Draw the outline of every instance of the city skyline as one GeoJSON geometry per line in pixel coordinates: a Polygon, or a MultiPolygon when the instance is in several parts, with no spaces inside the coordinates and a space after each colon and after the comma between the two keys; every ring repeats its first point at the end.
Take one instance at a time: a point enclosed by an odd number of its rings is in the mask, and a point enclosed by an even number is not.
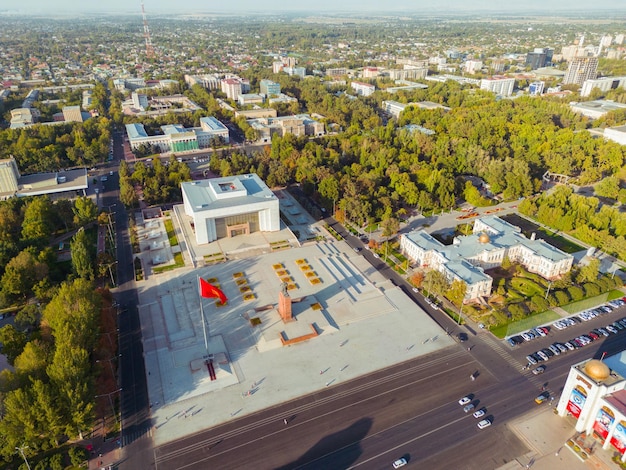
{"type": "MultiPolygon", "coordinates": [[[[549,2],[538,0],[530,0],[522,4],[498,4],[495,8],[492,0],[444,0],[435,4],[422,0],[413,1],[401,0],[394,3],[392,7],[378,0],[320,0],[315,5],[287,3],[281,0],[271,0],[261,5],[251,0],[237,0],[233,2],[208,4],[201,0],[189,0],[182,4],[178,3],[174,4],[168,0],[144,0],[146,11],[156,14],[164,12],[195,13],[208,13],[215,12],[224,13],[261,12],[269,13],[284,12],[316,12],[331,13],[335,12],[370,13],[378,12],[437,13],[464,14],[492,12],[497,13],[514,13],[518,12],[555,14],[576,11],[598,11],[621,9],[623,5],[620,0],[599,0],[592,5],[582,0],[553,0],[549,2]]],[[[73,0],[56,0],[52,2],[44,0],[26,0],[0,11],[6,14],[35,13],[80,14],[94,12],[121,13],[128,14],[141,13],[141,0],[128,1],[122,0],[111,0],[106,3],[90,0],[78,3],[73,0]]]]}

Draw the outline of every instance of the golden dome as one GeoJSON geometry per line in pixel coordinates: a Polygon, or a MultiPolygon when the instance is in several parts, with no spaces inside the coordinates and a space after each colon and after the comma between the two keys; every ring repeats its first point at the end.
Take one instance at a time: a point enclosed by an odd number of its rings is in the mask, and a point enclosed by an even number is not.
{"type": "Polygon", "coordinates": [[[481,244],[489,243],[490,242],[490,238],[488,234],[484,232],[479,236],[479,239],[478,239],[481,244]]]}
{"type": "Polygon", "coordinates": [[[601,361],[596,359],[593,359],[588,361],[584,367],[584,372],[591,378],[597,381],[601,381],[607,379],[610,374],[610,370],[608,366],[601,361]]]}

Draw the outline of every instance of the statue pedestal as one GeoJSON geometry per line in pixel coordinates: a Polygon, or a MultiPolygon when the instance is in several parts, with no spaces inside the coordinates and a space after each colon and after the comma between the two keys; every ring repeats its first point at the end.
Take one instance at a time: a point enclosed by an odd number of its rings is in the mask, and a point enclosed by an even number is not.
{"type": "Polygon", "coordinates": [[[295,320],[292,314],[292,300],[288,293],[282,291],[279,293],[278,312],[284,323],[290,322],[295,320]]]}

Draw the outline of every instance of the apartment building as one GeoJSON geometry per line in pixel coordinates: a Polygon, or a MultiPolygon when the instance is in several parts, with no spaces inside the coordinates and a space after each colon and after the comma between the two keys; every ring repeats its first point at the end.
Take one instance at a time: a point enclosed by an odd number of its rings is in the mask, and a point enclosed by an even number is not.
{"type": "Polygon", "coordinates": [[[486,90],[503,96],[510,96],[512,95],[515,83],[515,79],[504,76],[494,76],[489,78],[481,79],[480,84],[480,89],[486,90]]]}
{"type": "Polygon", "coordinates": [[[351,86],[355,91],[357,95],[368,96],[374,93],[376,89],[374,85],[369,84],[360,82],[357,82],[353,81],[352,83],[351,81],[351,86]]]}
{"type": "Polygon", "coordinates": [[[597,77],[598,59],[597,57],[591,57],[587,56],[585,57],[576,57],[571,60],[563,80],[563,84],[573,84],[582,85],[587,80],[595,79],[597,77]]]}
{"type": "Polygon", "coordinates": [[[613,89],[622,88],[626,88],[626,76],[621,76],[617,77],[606,77],[594,79],[589,79],[584,81],[581,88],[580,93],[581,97],[586,97],[590,95],[592,90],[596,88],[603,92],[609,91],[613,89]]]}

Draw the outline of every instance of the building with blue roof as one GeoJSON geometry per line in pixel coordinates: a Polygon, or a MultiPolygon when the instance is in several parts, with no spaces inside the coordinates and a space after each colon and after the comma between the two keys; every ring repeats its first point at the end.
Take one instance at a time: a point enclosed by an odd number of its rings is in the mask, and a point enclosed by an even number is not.
{"type": "Polygon", "coordinates": [[[162,153],[171,151],[176,152],[181,152],[206,148],[210,147],[215,139],[219,139],[223,143],[229,143],[229,132],[227,127],[215,118],[211,117],[204,117],[200,119],[200,127],[194,128],[186,128],[179,124],[170,124],[161,126],[162,134],[149,136],[145,130],[143,124],[134,123],[126,125],[127,136],[132,150],[142,147],[152,147],[162,153]]]}
{"type": "Polygon", "coordinates": [[[401,237],[400,246],[403,253],[418,267],[435,269],[445,274],[449,281],[460,280],[467,284],[466,301],[490,295],[493,279],[483,271],[500,266],[506,256],[513,262],[519,262],[529,271],[551,280],[557,278],[571,269],[574,257],[533,236],[529,240],[521,233],[521,229],[495,216],[485,216],[475,221],[472,235],[456,237],[451,245],[444,245],[423,230],[412,232],[401,237]]]}

